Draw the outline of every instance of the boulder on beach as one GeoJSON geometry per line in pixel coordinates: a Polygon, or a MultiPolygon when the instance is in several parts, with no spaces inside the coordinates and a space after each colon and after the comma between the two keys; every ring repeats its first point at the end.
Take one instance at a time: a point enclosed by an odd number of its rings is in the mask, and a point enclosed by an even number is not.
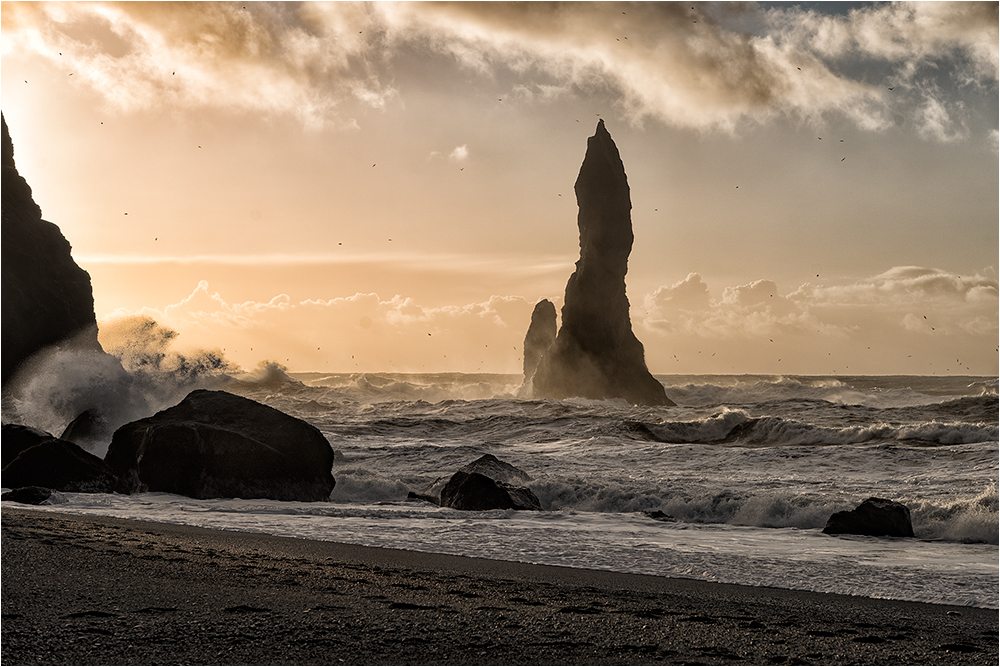
{"type": "Polygon", "coordinates": [[[557,332],[557,316],[554,304],[546,299],[542,299],[535,306],[532,313],[529,327],[524,340],[523,349],[523,368],[524,382],[528,382],[534,374],[540,360],[555,341],[557,332]]]}
{"type": "Polygon", "coordinates": [[[0,363],[0,382],[6,385],[25,361],[41,350],[52,345],[72,341],[73,346],[90,350],[101,350],[98,340],[90,275],[75,263],[71,255],[71,246],[56,225],[42,219],[40,207],[33,200],[31,188],[16,169],[12,142],[5,119],[0,115],[2,126],[2,237],[0,269],[2,276],[2,359],[0,363]]]}
{"type": "Polygon", "coordinates": [[[117,486],[117,476],[104,461],[73,443],[59,439],[52,438],[21,451],[14,460],[4,466],[1,474],[3,487],[12,488],[35,486],[69,492],[98,493],[111,493],[117,486]]]}
{"type": "Polygon", "coordinates": [[[195,498],[262,498],[291,501],[327,501],[335,485],[331,471],[334,455],[330,444],[318,429],[304,421],[252,400],[221,391],[195,390],[177,405],[147,418],[126,424],[115,431],[105,460],[120,477],[119,491],[125,493],[149,491],[167,492],[195,498]]]}
{"type": "Polygon", "coordinates": [[[602,120],[598,123],[595,135],[589,138],[587,150],[575,187],[579,209],[580,257],[566,287],[561,326],[554,343],[541,358],[531,381],[531,396],[559,399],[574,397],[597,399],[621,398],[638,405],[675,405],[667,398],[663,385],[652,376],[646,367],[643,347],[632,331],[625,280],[633,239],[630,193],[625,170],[617,148],[602,120]]]}
{"type": "Polygon", "coordinates": [[[440,505],[456,509],[481,511],[495,509],[540,510],[540,503],[534,493],[524,485],[531,479],[528,475],[511,464],[501,461],[491,454],[486,454],[461,469],[453,475],[441,491],[440,505]]]}
{"type": "Polygon", "coordinates": [[[13,489],[0,495],[0,500],[5,501],[15,502],[23,504],[40,505],[45,504],[52,498],[53,490],[48,488],[36,486],[27,486],[13,489]]]}
{"type": "Polygon", "coordinates": [[[829,519],[823,529],[824,534],[850,534],[872,536],[905,537],[914,537],[909,509],[896,501],[873,497],[867,499],[853,510],[836,512],[829,519]]]}

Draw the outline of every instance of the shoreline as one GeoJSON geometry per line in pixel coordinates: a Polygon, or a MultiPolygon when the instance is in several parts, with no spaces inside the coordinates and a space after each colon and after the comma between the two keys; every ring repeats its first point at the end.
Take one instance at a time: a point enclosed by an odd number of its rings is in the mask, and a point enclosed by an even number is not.
{"type": "Polygon", "coordinates": [[[63,514],[4,506],[2,513],[2,659],[5,664],[706,664],[997,664],[998,610],[907,602],[423,553],[95,516],[63,514]]]}

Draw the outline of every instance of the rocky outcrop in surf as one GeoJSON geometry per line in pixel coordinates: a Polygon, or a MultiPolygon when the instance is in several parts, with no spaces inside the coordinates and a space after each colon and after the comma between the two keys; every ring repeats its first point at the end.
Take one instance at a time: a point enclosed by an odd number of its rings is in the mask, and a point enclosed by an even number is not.
{"type": "Polygon", "coordinates": [[[524,382],[528,382],[534,374],[540,360],[551,347],[556,338],[557,330],[557,320],[555,307],[548,299],[543,299],[535,305],[524,341],[523,356],[523,366],[524,382]]]}
{"type": "Polygon", "coordinates": [[[56,225],[42,219],[40,207],[33,200],[31,188],[16,169],[12,142],[5,119],[0,115],[2,130],[2,258],[0,262],[2,277],[2,360],[0,364],[0,380],[5,385],[24,362],[37,352],[51,345],[71,340],[85,349],[101,350],[98,340],[92,288],[89,274],[75,263],[71,255],[71,247],[56,225]]]}
{"type": "Polygon", "coordinates": [[[528,475],[511,464],[501,461],[491,454],[486,454],[456,472],[441,491],[440,498],[441,506],[464,510],[481,511],[495,509],[540,510],[540,504],[534,493],[524,485],[531,479],[528,475]]]}
{"type": "Polygon", "coordinates": [[[823,529],[824,534],[849,534],[873,536],[904,537],[914,537],[909,508],[895,501],[873,497],[867,499],[853,510],[837,512],[832,515],[823,529]]]}
{"type": "Polygon", "coordinates": [[[650,373],[645,364],[643,347],[632,331],[625,286],[628,258],[633,244],[630,192],[624,167],[617,148],[601,120],[594,135],[588,139],[588,147],[575,187],[579,209],[580,257],[566,287],[561,326],[555,341],[541,359],[532,379],[531,394],[536,397],[561,399],[572,397],[599,399],[621,398],[638,405],[672,405],[661,384],[650,373]]]}
{"type": "Polygon", "coordinates": [[[122,480],[117,491],[125,493],[156,491],[172,493],[200,499],[221,497],[258,498],[293,501],[327,501],[335,485],[331,471],[334,454],[329,442],[314,426],[263,404],[222,391],[195,390],[177,405],[149,417],[124,425],[115,432],[105,460],[122,480]]]}

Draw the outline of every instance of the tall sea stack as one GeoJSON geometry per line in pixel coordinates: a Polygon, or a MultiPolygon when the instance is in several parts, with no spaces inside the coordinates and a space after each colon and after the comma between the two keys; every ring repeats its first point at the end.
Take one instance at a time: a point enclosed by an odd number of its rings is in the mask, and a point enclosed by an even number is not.
{"type": "Polygon", "coordinates": [[[71,246],[55,224],[42,220],[40,207],[33,201],[31,189],[15,167],[12,143],[5,120],[0,113],[2,125],[2,258],[0,265],[2,279],[2,384],[6,384],[25,360],[45,347],[71,339],[88,349],[102,350],[98,341],[92,289],[89,274],[75,263],[71,256],[71,246]]]}
{"type": "Polygon", "coordinates": [[[531,392],[534,397],[562,399],[572,397],[599,399],[623,398],[636,405],[675,405],[667,396],[661,383],[652,376],[645,365],[643,346],[632,332],[625,286],[628,259],[633,242],[630,193],[626,175],[617,147],[601,119],[593,137],[589,137],[587,150],[575,187],[579,209],[578,218],[581,254],[566,288],[561,327],[554,343],[542,357],[532,380],[531,392]]]}

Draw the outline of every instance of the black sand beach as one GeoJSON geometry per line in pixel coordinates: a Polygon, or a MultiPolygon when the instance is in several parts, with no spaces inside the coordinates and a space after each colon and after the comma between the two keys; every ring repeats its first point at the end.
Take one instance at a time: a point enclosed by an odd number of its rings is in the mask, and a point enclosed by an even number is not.
{"type": "Polygon", "coordinates": [[[2,664],[706,664],[998,664],[998,611],[909,603],[454,557],[107,518],[58,514],[5,506],[2,515],[2,664]]]}

